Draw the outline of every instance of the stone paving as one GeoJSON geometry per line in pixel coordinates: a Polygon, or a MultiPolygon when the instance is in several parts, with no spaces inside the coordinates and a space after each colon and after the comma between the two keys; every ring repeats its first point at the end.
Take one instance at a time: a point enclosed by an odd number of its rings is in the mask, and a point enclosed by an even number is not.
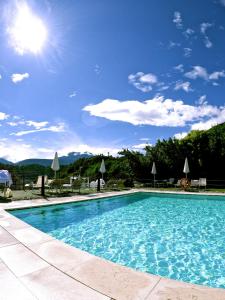
{"type": "MultiPolygon", "coordinates": [[[[43,199],[18,201],[0,204],[0,300],[28,299],[53,300],[71,300],[111,300],[115,299],[122,300],[225,300],[225,290],[209,288],[168,279],[153,275],[136,271],[100,258],[65,244],[32,227],[11,215],[4,209],[28,207],[86,200],[115,195],[121,193],[115,192],[113,193],[95,194],[84,197],[80,196],[68,198],[56,198],[49,200],[43,199]]],[[[125,192],[128,193],[135,192],[135,190],[125,192]]]]}

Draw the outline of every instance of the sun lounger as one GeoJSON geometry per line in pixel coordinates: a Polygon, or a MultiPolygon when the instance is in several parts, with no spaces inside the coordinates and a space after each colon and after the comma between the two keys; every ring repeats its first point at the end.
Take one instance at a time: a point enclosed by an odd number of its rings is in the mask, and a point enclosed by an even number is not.
{"type": "Polygon", "coordinates": [[[199,187],[205,187],[206,190],[207,181],[206,178],[199,178],[199,187]]]}
{"type": "Polygon", "coordinates": [[[199,186],[199,180],[191,180],[191,187],[194,188],[198,188],[199,186]]]}
{"type": "MultiPolygon", "coordinates": [[[[33,188],[41,188],[42,184],[42,176],[38,176],[37,182],[34,184],[33,183],[33,188]]],[[[46,174],[44,177],[44,184],[47,188],[48,186],[48,177],[46,174]]]]}

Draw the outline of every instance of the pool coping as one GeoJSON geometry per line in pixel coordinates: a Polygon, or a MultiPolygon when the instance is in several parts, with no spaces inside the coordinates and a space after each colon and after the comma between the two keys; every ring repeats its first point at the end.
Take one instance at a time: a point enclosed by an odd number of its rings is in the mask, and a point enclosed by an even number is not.
{"type": "MultiPolygon", "coordinates": [[[[225,300],[225,289],[213,288],[178,281],[134,270],[130,268],[116,264],[83,251],[55,239],[13,216],[6,210],[59,204],[105,198],[117,195],[122,195],[139,192],[159,193],[163,193],[162,191],[143,189],[131,189],[133,190],[118,192],[108,192],[101,194],[94,194],[86,196],[78,196],[59,198],[15,201],[10,203],[0,203],[0,238],[0,262],[0,271],[3,267],[4,274],[11,274],[6,284],[16,286],[15,291],[9,290],[5,290],[5,298],[9,299],[7,293],[13,293],[18,296],[17,290],[27,296],[20,299],[82,299],[87,300],[110,299],[129,300],[127,299],[148,300],[174,299],[225,300]],[[63,286],[68,286],[67,290],[63,289],[63,286]],[[51,286],[55,286],[56,292],[51,286]],[[62,288],[65,293],[62,295],[62,288]]],[[[225,196],[218,193],[202,193],[178,192],[182,194],[211,195],[225,196]]],[[[164,193],[177,194],[175,191],[166,191],[164,193]]]]}

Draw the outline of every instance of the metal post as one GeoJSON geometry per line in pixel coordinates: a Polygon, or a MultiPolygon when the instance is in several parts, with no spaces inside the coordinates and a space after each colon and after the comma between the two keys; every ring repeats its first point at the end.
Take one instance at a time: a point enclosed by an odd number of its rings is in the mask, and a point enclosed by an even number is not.
{"type": "Polygon", "coordinates": [[[44,198],[45,194],[45,182],[44,181],[45,177],[46,176],[42,175],[41,188],[41,194],[44,198]]]}

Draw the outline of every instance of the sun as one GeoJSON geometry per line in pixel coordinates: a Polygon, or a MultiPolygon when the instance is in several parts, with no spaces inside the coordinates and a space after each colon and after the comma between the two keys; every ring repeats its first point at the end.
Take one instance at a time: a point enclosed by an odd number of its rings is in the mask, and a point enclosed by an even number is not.
{"type": "Polygon", "coordinates": [[[22,55],[26,53],[31,53],[36,54],[40,53],[47,39],[47,30],[45,25],[43,21],[39,17],[35,15],[27,5],[23,3],[17,8],[16,13],[12,21],[11,26],[8,27],[8,33],[10,37],[10,42],[13,47],[18,54],[22,55]]]}

